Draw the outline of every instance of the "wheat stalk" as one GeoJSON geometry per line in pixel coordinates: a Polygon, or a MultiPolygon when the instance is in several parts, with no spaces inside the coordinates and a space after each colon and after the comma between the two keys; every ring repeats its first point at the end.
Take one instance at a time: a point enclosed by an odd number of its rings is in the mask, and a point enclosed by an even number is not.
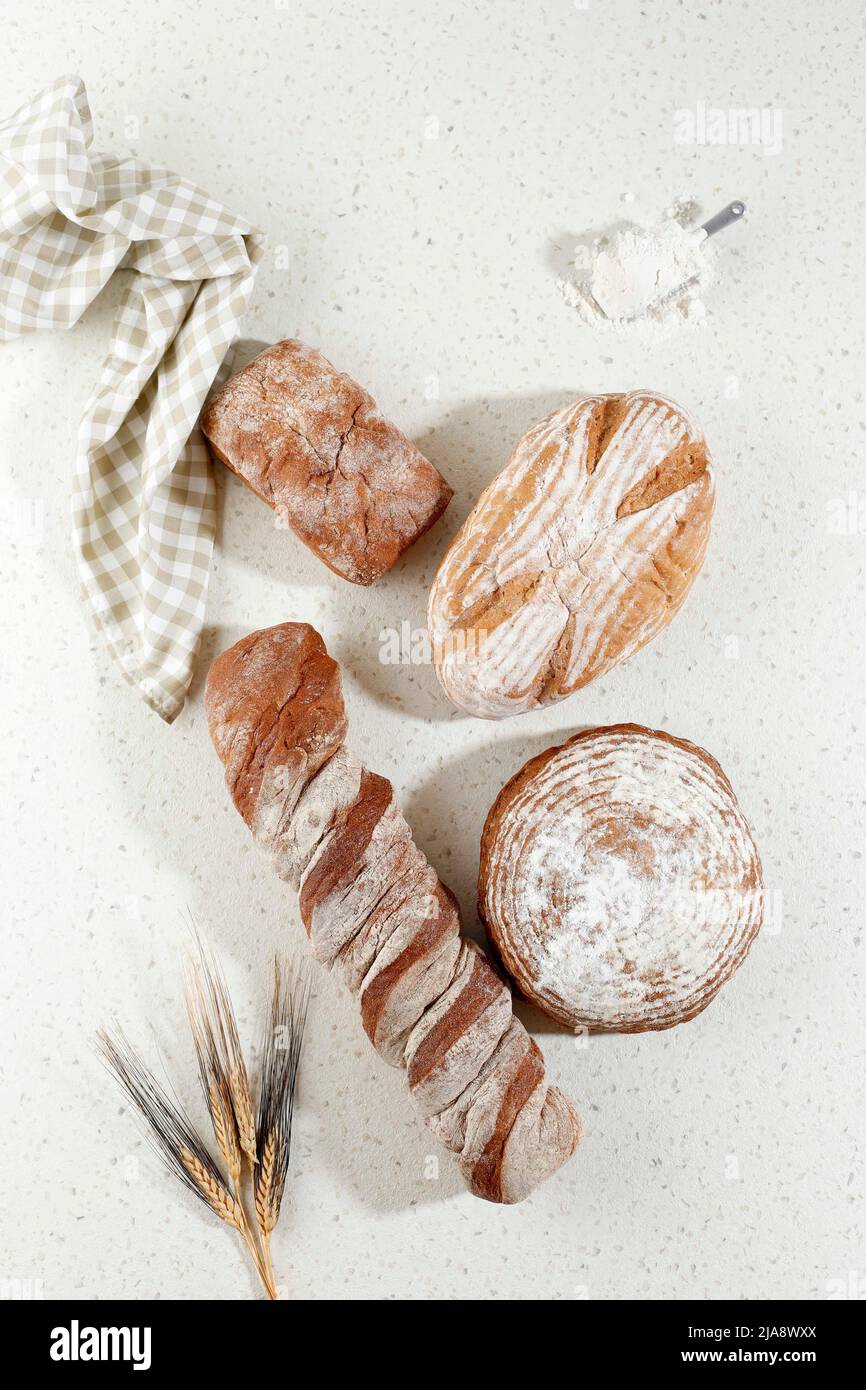
{"type": "Polygon", "coordinates": [[[216,1135],[218,1127],[225,1131],[225,1137],[233,1149],[236,1143],[252,1168],[256,1162],[256,1138],[251,1091],[234,1012],[222,970],[213,951],[193,932],[194,955],[188,957],[186,965],[186,1005],[198,1059],[201,1080],[216,1135]]]}
{"type": "Polygon", "coordinates": [[[219,1153],[228,1175],[226,1179],[204,1141],[175,1096],[161,1084],[118,1028],[98,1030],[97,1045],[102,1057],[147,1127],[145,1131],[173,1174],[221,1220],[241,1234],[270,1299],[278,1298],[270,1250],[270,1237],[278,1221],[288,1168],[294,1095],[309,994],[306,972],[291,988],[276,960],[269,1028],[265,1038],[258,1108],[254,1104],[233,1010],[222,971],[212,951],[194,934],[195,954],[187,958],[185,1000],[202,1089],[219,1153]],[[250,1175],[256,1218],[253,1226],[244,1206],[243,1175],[245,1165],[250,1175]]]}
{"type": "Polygon", "coordinates": [[[233,1199],[237,1205],[240,1231],[249,1248],[270,1297],[276,1298],[273,1273],[258,1247],[243,1204],[242,1172],[245,1159],[252,1175],[256,1162],[256,1140],[252,1101],[246,1065],[243,1057],[234,1011],[222,971],[213,952],[194,930],[193,937],[195,952],[187,957],[185,998],[188,1017],[198,1063],[200,1080],[217,1146],[228,1171],[233,1199]]]}
{"type": "Polygon", "coordinates": [[[261,1158],[254,1174],[254,1198],[257,1224],[267,1270],[273,1276],[270,1248],[270,1237],[278,1221],[289,1166],[294,1099],[309,997],[309,980],[306,969],[291,986],[276,958],[269,1025],[263,1042],[257,1133],[257,1150],[261,1158]]]}
{"type": "Polygon", "coordinates": [[[252,1256],[261,1279],[270,1297],[276,1298],[274,1281],[257,1246],[239,1195],[231,1190],[194,1125],[176,1098],[159,1081],[129,1042],[120,1028],[103,1029],[97,1033],[97,1046],[106,1064],[145,1124],[147,1136],[173,1174],[219,1218],[241,1234],[252,1256]]]}

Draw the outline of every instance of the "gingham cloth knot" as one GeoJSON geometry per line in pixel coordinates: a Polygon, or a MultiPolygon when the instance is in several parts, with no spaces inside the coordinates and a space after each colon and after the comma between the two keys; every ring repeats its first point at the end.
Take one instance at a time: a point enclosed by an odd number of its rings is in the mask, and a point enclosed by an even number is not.
{"type": "Polygon", "coordinates": [[[170,722],[183,706],[202,629],[215,528],[214,484],[208,452],[196,426],[200,409],[233,342],[251,294],[262,243],[254,228],[187,180],[129,157],[100,156],[91,152],[92,124],[84,83],[77,76],[62,77],[0,125],[0,338],[5,341],[35,329],[72,327],[117,269],[132,270],[115,322],[113,341],[80,424],[73,482],[73,527],[85,597],[121,668],[152,708],[170,722]]]}

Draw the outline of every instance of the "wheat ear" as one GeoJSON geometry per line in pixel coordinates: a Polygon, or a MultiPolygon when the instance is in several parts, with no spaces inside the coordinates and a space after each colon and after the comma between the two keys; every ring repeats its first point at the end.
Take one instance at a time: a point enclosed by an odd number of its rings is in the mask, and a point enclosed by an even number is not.
{"type": "Polygon", "coordinates": [[[221,1181],[215,1179],[194,1154],[184,1148],[181,1153],[182,1162],[193,1181],[201,1193],[203,1199],[220,1219],[225,1221],[242,1233],[246,1222],[241,1204],[221,1181]]]}
{"type": "MultiPolygon", "coordinates": [[[[187,1008],[199,1062],[199,1068],[209,1109],[211,1105],[211,1090],[215,1086],[220,1098],[220,1107],[227,1105],[239,1148],[252,1169],[256,1162],[256,1133],[252,1098],[247,1069],[240,1043],[236,1020],[223,973],[215,954],[194,930],[193,936],[194,952],[187,961],[186,978],[187,1008]]],[[[228,1116],[222,1116],[223,1123],[228,1124],[228,1116]]]]}
{"type": "Polygon", "coordinates": [[[258,1165],[254,1175],[254,1194],[256,1218],[267,1269],[273,1278],[270,1250],[270,1237],[278,1221],[289,1165],[295,1091],[309,997],[309,977],[306,967],[292,983],[276,958],[269,1024],[263,1043],[257,1134],[258,1165]]]}

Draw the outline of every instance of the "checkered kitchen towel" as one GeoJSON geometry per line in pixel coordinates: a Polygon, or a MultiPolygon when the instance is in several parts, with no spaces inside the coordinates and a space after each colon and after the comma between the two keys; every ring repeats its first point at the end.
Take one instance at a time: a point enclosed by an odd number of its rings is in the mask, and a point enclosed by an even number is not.
{"type": "Polygon", "coordinates": [[[33,329],[72,327],[118,268],[133,271],[116,319],[113,342],[80,425],[73,489],[74,534],[85,595],[124,673],[161,717],[171,722],[183,705],[202,628],[215,525],[214,486],[206,446],[197,431],[198,413],[233,341],[252,290],[261,243],[253,228],[186,180],[131,159],[92,154],[92,123],[84,85],[75,75],[60,79],[0,125],[0,340],[8,340],[33,329]]]}

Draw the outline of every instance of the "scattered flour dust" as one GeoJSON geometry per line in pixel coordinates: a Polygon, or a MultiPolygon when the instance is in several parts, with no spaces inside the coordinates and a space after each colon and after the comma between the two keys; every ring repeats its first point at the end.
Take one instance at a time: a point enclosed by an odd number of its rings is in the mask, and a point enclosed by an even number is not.
{"type": "Polygon", "coordinates": [[[586,323],[622,332],[663,332],[679,324],[700,322],[707,314],[703,295],[713,279],[713,262],[705,234],[696,222],[698,208],[690,199],[680,199],[670,208],[661,222],[648,226],[632,221],[621,221],[599,237],[578,241],[574,256],[571,275],[559,283],[565,298],[586,323]]]}

